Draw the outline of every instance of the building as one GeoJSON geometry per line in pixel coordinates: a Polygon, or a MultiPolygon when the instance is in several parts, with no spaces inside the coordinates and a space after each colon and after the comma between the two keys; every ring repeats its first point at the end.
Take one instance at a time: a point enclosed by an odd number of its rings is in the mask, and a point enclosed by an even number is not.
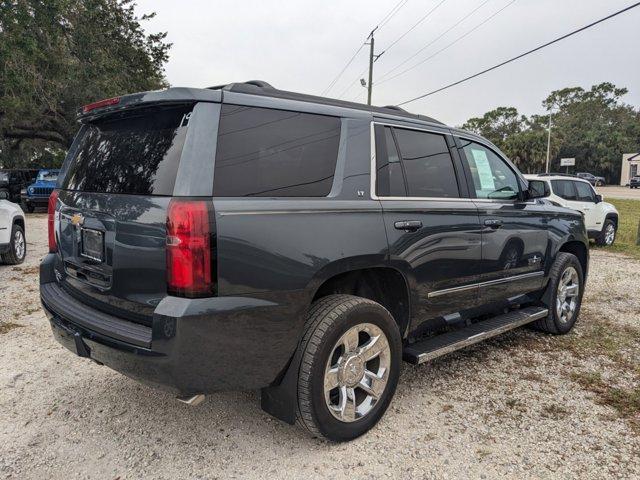
{"type": "Polygon", "coordinates": [[[622,161],[621,176],[620,181],[620,185],[627,186],[631,177],[636,176],[640,176],[640,153],[629,153],[623,154],[622,161]]]}

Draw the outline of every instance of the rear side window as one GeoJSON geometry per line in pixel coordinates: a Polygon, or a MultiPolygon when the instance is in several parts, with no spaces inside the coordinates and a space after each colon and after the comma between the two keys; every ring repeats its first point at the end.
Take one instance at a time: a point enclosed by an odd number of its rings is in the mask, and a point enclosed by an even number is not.
{"type": "Polygon", "coordinates": [[[107,118],[89,124],[80,140],[76,154],[70,164],[62,185],[63,189],[89,192],[149,195],[172,195],[181,152],[184,144],[191,106],[182,106],[159,109],[150,109],[128,112],[124,116],[107,118]]]}
{"type": "Polygon", "coordinates": [[[223,105],[221,114],[214,174],[214,195],[235,197],[254,196],[288,197],[292,196],[311,197],[320,197],[328,195],[331,189],[336,165],[340,134],[340,119],[335,117],[280,110],[230,105],[223,105]]]}
{"type": "Polygon", "coordinates": [[[577,194],[574,187],[574,182],[567,180],[551,180],[552,187],[555,194],[566,200],[577,201],[577,194]]]}
{"type": "Polygon", "coordinates": [[[406,178],[408,197],[459,197],[458,187],[452,159],[444,136],[439,134],[398,128],[394,129],[399,148],[406,178]]]}

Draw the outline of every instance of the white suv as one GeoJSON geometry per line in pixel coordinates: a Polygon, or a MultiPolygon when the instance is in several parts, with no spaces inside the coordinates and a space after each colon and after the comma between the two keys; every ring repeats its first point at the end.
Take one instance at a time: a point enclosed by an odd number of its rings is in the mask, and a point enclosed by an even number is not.
{"type": "Polygon", "coordinates": [[[20,206],[7,200],[3,199],[0,202],[0,263],[11,264],[18,264],[23,262],[26,256],[25,218],[22,210],[20,206]]]}
{"type": "Polygon", "coordinates": [[[539,174],[535,175],[524,175],[537,191],[544,192],[545,197],[550,201],[561,206],[580,211],[584,214],[585,223],[589,237],[595,239],[597,244],[609,246],[614,243],[618,226],[619,213],[613,205],[603,201],[602,196],[596,193],[589,181],[568,175],[539,174]]]}

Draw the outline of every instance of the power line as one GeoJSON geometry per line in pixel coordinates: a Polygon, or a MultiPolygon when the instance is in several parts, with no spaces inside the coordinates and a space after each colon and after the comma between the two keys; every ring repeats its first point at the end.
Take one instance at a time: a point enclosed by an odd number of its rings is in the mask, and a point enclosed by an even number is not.
{"type": "Polygon", "coordinates": [[[399,106],[407,104],[417,100],[434,94],[472,79],[496,69],[526,56],[583,31],[639,6],[640,6],[640,1],[625,8],[582,27],[546,43],[505,61],[472,75],[435,90],[397,104],[399,106]]]}
{"type": "Polygon", "coordinates": [[[511,0],[510,2],[495,12],[479,24],[474,27],[445,46],[428,57],[394,75],[378,82],[379,83],[384,83],[403,75],[438,55],[469,35],[482,26],[487,23],[507,8],[513,4],[517,0],[511,0]]]}
{"type": "MultiPolygon", "coordinates": [[[[447,0],[441,0],[436,6],[431,9],[412,26],[401,35],[384,49],[378,56],[379,57],[390,49],[409,33],[424,21],[437,9],[447,0]]],[[[367,69],[365,69],[354,79],[338,97],[339,99],[349,92],[356,82],[366,73],[367,69]]]]}
{"type": "Polygon", "coordinates": [[[378,23],[378,27],[381,28],[389,22],[393,17],[408,1],[409,0],[405,0],[398,2],[394,8],[392,8],[390,12],[378,23]]]}
{"type": "Polygon", "coordinates": [[[431,41],[425,45],[412,55],[408,57],[404,60],[383,74],[379,77],[378,81],[380,81],[406,63],[417,56],[427,48],[433,44],[448,33],[465,20],[476,12],[491,0],[484,0],[481,4],[459,20],[453,25],[431,41]]]}
{"type": "Polygon", "coordinates": [[[441,0],[437,5],[430,10],[419,20],[411,27],[407,30],[395,40],[389,44],[385,50],[385,52],[392,48],[396,44],[403,38],[424,21],[429,17],[430,17],[432,13],[440,7],[447,0],[441,0]]]}
{"type": "MultiPolygon", "coordinates": [[[[355,59],[365,45],[364,41],[356,51],[351,57],[346,64],[338,74],[322,92],[321,95],[324,95],[330,91],[340,78],[342,75],[355,59]]],[[[385,16],[371,32],[365,41],[368,40],[375,30],[380,28],[390,21],[393,16],[409,1],[407,0],[400,0],[385,16]]]]}

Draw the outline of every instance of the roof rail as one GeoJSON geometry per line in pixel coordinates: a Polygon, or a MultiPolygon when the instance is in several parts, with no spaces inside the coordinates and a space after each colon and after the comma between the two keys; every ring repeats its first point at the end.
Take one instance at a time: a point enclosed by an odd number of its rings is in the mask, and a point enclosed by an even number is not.
{"type": "Polygon", "coordinates": [[[275,89],[272,85],[265,81],[259,80],[250,80],[243,82],[235,82],[233,83],[207,87],[207,89],[218,90],[218,89],[231,90],[238,86],[247,86],[256,87],[260,89],[275,90],[275,89]]]}
{"type": "Polygon", "coordinates": [[[430,117],[410,113],[400,107],[393,105],[379,107],[325,97],[311,95],[277,89],[267,82],[260,80],[249,80],[251,81],[231,83],[209,87],[207,89],[218,90],[229,92],[251,94],[298,101],[310,102],[338,107],[348,108],[362,110],[380,114],[390,114],[396,111],[395,115],[412,118],[443,125],[443,123],[430,117]]]}
{"type": "Polygon", "coordinates": [[[539,176],[558,176],[573,177],[577,177],[577,175],[573,174],[557,172],[549,172],[545,173],[536,174],[539,176]]]}
{"type": "Polygon", "coordinates": [[[394,105],[388,105],[381,107],[382,108],[394,110],[399,111],[406,113],[410,113],[408,111],[398,106],[394,105]]]}

